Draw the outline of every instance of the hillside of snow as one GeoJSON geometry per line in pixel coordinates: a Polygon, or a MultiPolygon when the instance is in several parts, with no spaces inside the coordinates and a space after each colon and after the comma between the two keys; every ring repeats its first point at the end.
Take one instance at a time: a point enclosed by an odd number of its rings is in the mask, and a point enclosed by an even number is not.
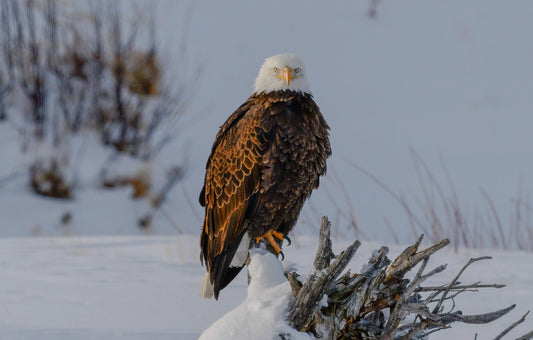
{"type": "MultiPolygon", "coordinates": [[[[432,171],[449,196],[448,174],[465,215],[491,215],[491,209],[481,194],[481,188],[489,195],[505,227],[515,211],[514,200],[521,191],[527,206],[532,186],[533,161],[527,156],[533,141],[529,128],[533,122],[530,95],[533,91],[533,42],[530,38],[533,24],[529,17],[533,4],[527,0],[506,3],[478,0],[437,2],[379,1],[375,19],[367,15],[371,1],[345,1],[332,3],[317,1],[224,2],[198,1],[187,3],[162,0],[140,3],[156,13],[158,38],[164,58],[163,63],[175,71],[200,67],[200,77],[187,83],[191,89],[187,113],[180,121],[175,140],[161,152],[152,169],[159,172],[167,165],[185,165],[186,177],[170,194],[161,214],[156,214],[152,234],[198,233],[202,219],[202,211],[196,201],[203,182],[203,169],[218,127],[251,93],[254,80],[264,58],[282,52],[294,52],[304,59],[315,98],[330,126],[333,155],[328,162],[329,173],[304,209],[296,231],[303,234],[315,229],[322,215],[330,216],[341,234],[352,234],[353,215],[366,238],[390,241],[386,219],[404,243],[417,236],[406,232],[408,223],[403,209],[392,197],[365,175],[353,168],[352,162],[366,169],[396,192],[405,196],[417,210],[424,197],[409,149],[415,150],[432,171]]],[[[130,193],[93,195],[95,173],[104,155],[93,143],[81,141],[73,153],[80,151],[84,158],[80,168],[85,177],[78,189],[78,201],[66,203],[77,207],[67,208],[24,194],[27,178],[23,170],[31,155],[20,155],[19,136],[11,131],[10,123],[0,123],[0,235],[24,236],[36,233],[54,235],[66,233],[57,220],[67,211],[73,211],[69,234],[125,234],[138,232],[133,215],[141,210],[135,204],[121,203],[130,193]],[[118,210],[114,217],[129,215],[109,223],[91,223],[91,216],[108,215],[118,210]],[[30,207],[24,214],[16,213],[16,206],[30,207]],[[97,207],[93,214],[85,214],[85,206],[97,207]],[[15,181],[1,181],[13,174],[18,174],[15,181]]]]}

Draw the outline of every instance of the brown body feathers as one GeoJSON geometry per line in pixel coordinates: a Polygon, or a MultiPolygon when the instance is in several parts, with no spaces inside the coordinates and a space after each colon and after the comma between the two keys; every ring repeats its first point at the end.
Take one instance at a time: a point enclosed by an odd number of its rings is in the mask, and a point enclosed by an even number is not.
{"type": "Polygon", "coordinates": [[[201,237],[201,257],[206,265],[215,296],[238,274],[242,267],[230,265],[245,232],[252,238],[260,236],[272,229],[287,235],[295,224],[304,202],[319,184],[319,176],[326,173],[326,159],[331,153],[327,125],[311,95],[294,91],[276,91],[266,94],[254,94],[228,118],[218,133],[206,166],[205,182],[199,198],[201,205],[205,207],[205,216],[201,237]]]}

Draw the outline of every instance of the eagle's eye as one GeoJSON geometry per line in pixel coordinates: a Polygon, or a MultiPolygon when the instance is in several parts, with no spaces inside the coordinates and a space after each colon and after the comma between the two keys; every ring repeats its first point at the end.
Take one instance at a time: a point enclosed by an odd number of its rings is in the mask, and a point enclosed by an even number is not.
{"type": "Polygon", "coordinates": [[[294,69],[294,73],[297,74],[300,72],[300,68],[298,67],[294,69]]]}
{"type": "Polygon", "coordinates": [[[273,68],[274,72],[277,72],[275,73],[279,72],[279,69],[277,67],[275,67],[273,68]]]}

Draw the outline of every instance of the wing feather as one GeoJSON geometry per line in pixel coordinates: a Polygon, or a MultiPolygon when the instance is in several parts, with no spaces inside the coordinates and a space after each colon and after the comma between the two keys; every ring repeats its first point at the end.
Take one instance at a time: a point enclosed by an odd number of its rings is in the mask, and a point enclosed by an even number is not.
{"type": "Polygon", "coordinates": [[[218,133],[206,166],[206,176],[200,199],[204,204],[206,211],[201,239],[202,257],[211,276],[211,281],[215,286],[215,298],[219,292],[238,272],[227,270],[236,249],[235,242],[240,242],[243,234],[247,227],[247,218],[250,211],[255,211],[258,200],[253,197],[259,192],[261,183],[262,159],[267,139],[260,135],[265,133],[260,126],[261,122],[260,118],[265,107],[260,103],[248,100],[227,120],[218,133]]]}

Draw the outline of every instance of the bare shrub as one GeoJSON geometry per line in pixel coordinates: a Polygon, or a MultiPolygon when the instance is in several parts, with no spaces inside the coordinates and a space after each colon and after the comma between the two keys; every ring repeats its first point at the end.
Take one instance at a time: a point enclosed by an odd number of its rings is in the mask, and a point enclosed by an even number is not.
{"type": "Polygon", "coordinates": [[[138,199],[147,197],[150,192],[151,185],[151,181],[150,174],[145,171],[141,171],[137,174],[132,176],[121,176],[111,179],[104,180],[101,185],[106,188],[127,187],[132,187],[132,199],[138,199]]]}
{"type": "Polygon", "coordinates": [[[61,171],[61,167],[57,161],[53,161],[48,164],[45,164],[41,162],[35,162],[30,169],[30,175],[31,187],[33,188],[34,192],[40,195],[49,197],[65,199],[71,198],[71,190],[68,184],[65,182],[63,173],[61,171]]]}
{"type": "Polygon", "coordinates": [[[102,9],[97,9],[92,13],[94,34],[92,46],[95,46],[92,54],[97,56],[96,64],[91,68],[95,71],[93,88],[96,93],[92,107],[93,122],[104,144],[112,146],[119,152],[127,153],[145,160],[154,156],[173,134],[168,132],[159,137],[157,132],[164,130],[164,123],[172,125],[173,121],[181,112],[184,93],[173,93],[163,82],[161,64],[159,57],[160,53],[156,44],[156,32],[154,19],[147,22],[151,45],[144,48],[137,44],[138,28],[125,32],[124,21],[115,3],[111,3],[104,10],[106,15],[102,15],[102,9]],[[104,35],[109,36],[109,40],[102,39],[104,35]]]}
{"type": "Polygon", "coordinates": [[[13,56],[10,54],[12,41],[8,38],[11,34],[10,14],[7,0],[2,0],[0,3],[0,29],[6,33],[0,35],[0,50],[2,51],[0,57],[0,122],[7,118],[6,109],[7,111],[8,98],[12,91],[14,82],[13,65],[13,56]]]}
{"type": "MultiPolygon", "coordinates": [[[[86,12],[69,13],[54,0],[1,0],[0,19],[2,53],[0,57],[0,119],[8,118],[19,131],[22,151],[38,155],[41,145],[50,145],[55,150],[61,150],[61,156],[67,160],[58,162],[54,151],[38,156],[29,167],[30,186],[37,194],[61,198],[73,197],[76,180],[71,168],[73,163],[70,159],[80,153],[70,147],[72,138],[83,133],[92,133],[98,135],[102,143],[114,153],[124,154],[144,162],[154,159],[162,148],[176,135],[175,126],[185,107],[186,87],[168,85],[173,71],[161,63],[161,53],[158,47],[154,14],[147,15],[138,9],[133,25],[124,18],[120,2],[88,2],[86,12]],[[7,101],[7,94],[13,94],[14,102],[7,101]],[[138,37],[142,32],[148,43],[138,37]]],[[[135,187],[135,198],[149,196],[150,185],[143,180],[120,175],[116,178],[101,180],[104,186],[130,185],[135,187]]],[[[183,83],[192,83],[190,79],[183,79],[183,83]]]]}
{"type": "MultiPolygon", "coordinates": [[[[515,249],[533,251],[533,225],[531,220],[533,213],[529,200],[523,193],[520,184],[517,196],[512,200],[514,207],[507,224],[501,217],[492,199],[483,189],[479,190],[483,202],[471,212],[467,211],[460,200],[451,177],[444,163],[441,163],[445,176],[444,182],[438,180],[433,172],[415,151],[411,149],[412,160],[420,187],[421,194],[410,200],[400,193],[396,192],[384,182],[365,169],[354,162],[349,162],[352,167],[366,176],[389,194],[405,211],[412,236],[424,233],[433,243],[443,238],[449,238],[455,249],[459,247],[484,248],[489,247],[504,249],[515,249]]],[[[399,240],[393,229],[389,227],[395,240],[399,240]]],[[[359,235],[358,230],[354,232],[359,235]]]]}

